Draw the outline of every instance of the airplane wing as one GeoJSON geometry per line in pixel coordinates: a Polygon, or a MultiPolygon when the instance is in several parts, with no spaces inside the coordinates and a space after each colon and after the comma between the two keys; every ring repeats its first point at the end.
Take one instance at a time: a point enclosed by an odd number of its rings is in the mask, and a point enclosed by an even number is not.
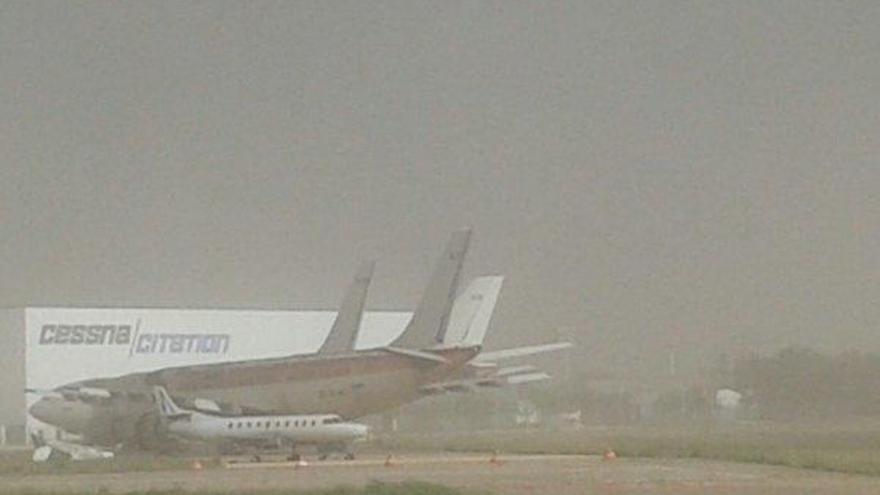
{"type": "Polygon", "coordinates": [[[455,380],[433,383],[422,387],[419,392],[423,395],[434,395],[446,393],[461,392],[471,392],[481,388],[497,388],[514,385],[522,385],[528,383],[549,379],[552,377],[547,373],[539,370],[534,372],[508,375],[493,375],[484,377],[455,380]]]}
{"type": "Polygon", "coordinates": [[[546,380],[551,378],[551,375],[545,372],[537,372],[533,373],[521,374],[512,376],[507,379],[509,384],[514,385],[518,385],[540,381],[546,380]]]}
{"type": "Polygon", "coordinates": [[[483,352],[476,356],[473,361],[479,363],[483,363],[512,358],[532,355],[541,353],[550,352],[566,349],[572,347],[573,343],[565,342],[539,345],[522,347],[496,351],[483,352]]]}
{"type": "Polygon", "coordinates": [[[546,352],[558,351],[572,347],[572,343],[564,342],[531,346],[481,353],[468,363],[459,375],[450,380],[428,384],[419,390],[424,395],[431,395],[452,392],[469,392],[481,387],[501,387],[515,385],[521,385],[550,379],[551,375],[532,365],[521,365],[501,367],[495,362],[507,359],[533,355],[546,352]]]}
{"type": "Polygon", "coordinates": [[[382,349],[388,352],[402,355],[423,360],[427,362],[446,364],[449,361],[442,357],[432,353],[425,352],[389,346],[382,349]]]}

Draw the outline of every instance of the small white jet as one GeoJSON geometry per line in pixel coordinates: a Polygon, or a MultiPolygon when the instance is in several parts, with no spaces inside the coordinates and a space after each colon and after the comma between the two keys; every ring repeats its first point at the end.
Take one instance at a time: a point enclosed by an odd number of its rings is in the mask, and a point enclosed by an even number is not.
{"type": "Polygon", "coordinates": [[[368,433],[368,426],[361,424],[344,421],[336,414],[234,416],[216,415],[194,410],[183,409],[178,406],[163,387],[159,386],[152,389],[163,425],[173,435],[189,439],[213,443],[236,443],[289,444],[292,449],[292,459],[298,459],[297,447],[303,445],[315,445],[323,459],[330,452],[344,452],[346,459],[354,459],[352,444],[356,441],[365,439],[368,433]]]}
{"type": "Polygon", "coordinates": [[[47,439],[41,434],[31,434],[32,441],[35,448],[32,455],[32,460],[39,463],[57,460],[67,460],[78,461],[112,459],[115,456],[113,452],[93,447],[55,439],[47,439]]]}

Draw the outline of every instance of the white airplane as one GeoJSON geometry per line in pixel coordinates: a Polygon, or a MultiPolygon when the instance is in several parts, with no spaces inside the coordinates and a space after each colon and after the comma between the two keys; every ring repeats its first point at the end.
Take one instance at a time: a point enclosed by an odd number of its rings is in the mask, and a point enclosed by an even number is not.
{"type": "Polygon", "coordinates": [[[80,435],[90,444],[107,446],[126,445],[149,449],[153,438],[151,428],[141,420],[154,410],[149,399],[153,385],[172,390],[183,404],[192,405],[194,410],[215,414],[221,411],[231,414],[320,414],[329,410],[348,420],[392,409],[425,396],[453,392],[467,392],[486,387],[515,386],[549,379],[550,375],[534,367],[506,366],[503,361],[569,348],[572,344],[564,342],[485,352],[482,345],[502,286],[503,276],[477,277],[459,294],[459,278],[469,244],[471,230],[461,230],[452,235],[404,332],[388,345],[369,349],[355,349],[373,267],[372,262],[363,263],[345,296],[330,333],[321,349],[313,355],[292,354],[280,357],[170,367],[69,383],[51,390],[32,390],[42,397],[28,408],[32,417],[70,433],[80,435]]]}
{"type": "Polygon", "coordinates": [[[47,462],[51,460],[70,460],[77,461],[109,459],[115,457],[113,452],[93,447],[55,439],[45,439],[42,434],[32,434],[31,436],[35,449],[32,455],[33,462],[47,462]]]}
{"type": "Polygon", "coordinates": [[[352,443],[366,438],[369,429],[366,425],[342,421],[339,415],[329,414],[237,416],[220,416],[193,410],[182,409],[173,400],[163,386],[156,386],[153,393],[163,425],[171,434],[189,439],[215,443],[286,443],[292,446],[292,458],[298,459],[297,447],[301,445],[313,445],[317,447],[322,459],[330,452],[345,452],[345,459],[354,459],[352,443]]]}

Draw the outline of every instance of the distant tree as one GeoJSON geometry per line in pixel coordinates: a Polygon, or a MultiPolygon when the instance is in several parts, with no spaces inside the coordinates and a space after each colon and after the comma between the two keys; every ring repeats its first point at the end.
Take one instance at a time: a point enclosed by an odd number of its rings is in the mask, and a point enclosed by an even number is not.
{"type": "Polygon", "coordinates": [[[801,348],[787,348],[772,356],[765,357],[753,356],[735,364],[733,372],[734,388],[746,393],[749,401],[762,417],[777,419],[790,419],[810,417],[828,417],[840,415],[880,415],[880,356],[854,352],[845,353],[835,356],[823,355],[813,350],[801,348]]]}

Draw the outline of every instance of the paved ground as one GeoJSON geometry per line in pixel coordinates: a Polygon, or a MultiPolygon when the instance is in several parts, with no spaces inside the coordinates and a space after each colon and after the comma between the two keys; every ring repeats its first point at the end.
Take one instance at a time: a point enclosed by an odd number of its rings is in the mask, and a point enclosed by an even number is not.
{"type": "Polygon", "coordinates": [[[206,489],[234,492],[247,489],[310,488],[365,484],[372,481],[387,482],[418,480],[439,483],[457,487],[490,491],[498,495],[543,494],[677,494],[768,494],[877,495],[880,491],[880,479],[777,467],[695,460],[620,459],[608,463],[595,456],[502,456],[493,464],[485,454],[415,454],[394,458],[391,466],[386,466],[384,456],[367,456],[356,461],[312,461],[305,467],[290,463],[232,464],[226,468],[204,470],[137,473],[21,476],[0,476],[0,492],[15,489],[36,489],[59,492],[80,490],[119,493],[133,490],[206,489]]]}

